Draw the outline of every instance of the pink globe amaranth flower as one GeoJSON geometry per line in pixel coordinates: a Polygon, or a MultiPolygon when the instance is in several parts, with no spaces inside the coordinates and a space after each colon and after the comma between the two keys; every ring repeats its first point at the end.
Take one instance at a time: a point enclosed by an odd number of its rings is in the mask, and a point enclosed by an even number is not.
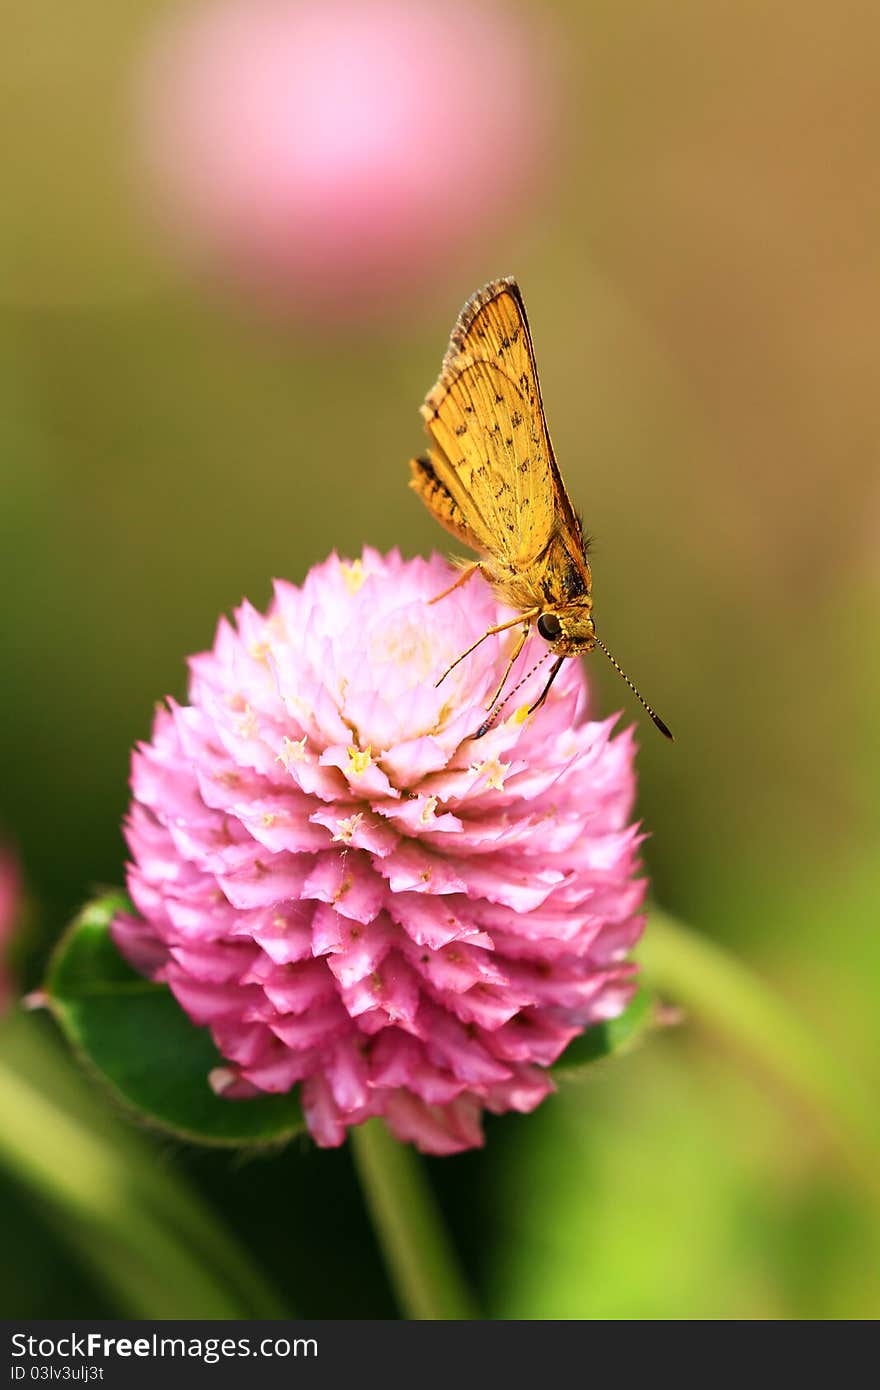
{"type": "MultiPolygon", "coordinates": [[[[580,723],[586,684],[578,661],[566,662],[545,706],[531,717],[507,713],[485,737],[474,740],[513,637],[489,638],[436,689],[435,678],[504,610],[481,579],[429,606],[451,580],[448,564],[367,551],[352,564],[333,557],[310,573],[301,589],[279,581],[266,616],[246,604],[219,625],[213,650],[190,659],[190,704],[158,710],[151,739],[133,754],[129,889],[140,917],[119,916],[112,927],[117,944],[137,969],[167,983],[194,1022],[208,1027],[227,1064],[212,1075],[213,1088],[231,1099],[300,1087],[307,1124],[319,1146],[339,1145],[348,1127],[380,1114],[397,1136],[430,1153],[449,1153],[482,1143],[481,1112],[531,1111],[553,1087],[547,1069],[584,1026],[619,1014],[632,992],[635,966],[624,959],[640,934],[644,883],[634,878],[640,834],[630,821],[635,787],[631,730],[611,739],[613,720],[580,723]]],[[[517,666],[524,673],[547,648],[533,634],[517,666]]],[[[535,700],[547,670],[546,664],[523,685],[516,701],[535,700]]]]}
{"type": "Polygon", "coordinates": [[[528,17],[498,0],[213,0],[181,9],[158,32],[144,59],[138,87],[139,154],[159,215],[194,264],[237,284],[273,311],[346,319],[402,303],[444,271],[451,277],[466,257],[537,191],[550,157],[557,85],[546,28],[535,14],[528,17]]]}
{"type": "Polygon", "coordinates": [[[13,979],[7,964],[9,947],[19,922],[22,904],[22,883],[20,866],[16,855],[8,848],[0,846],[0,1013],[4,1013],[12,1001],[15,991],[13,979]]]}

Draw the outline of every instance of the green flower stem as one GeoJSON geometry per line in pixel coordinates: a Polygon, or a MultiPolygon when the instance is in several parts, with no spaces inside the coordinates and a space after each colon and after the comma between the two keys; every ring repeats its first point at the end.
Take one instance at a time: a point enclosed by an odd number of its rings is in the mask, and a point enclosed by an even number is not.
{"type": "Polygon", "coordinates": [[[279,1317],[288,1314],[238,1243],[181,1178],[137,1135],[114,1121],[64,1056],[48,1043],[37,1019],[18,1015],[3,1022],[3,1056],[0,1066],[0,1113],[7,1117],[0,1129],[0,1165],[38,1200],[47,1218],[111,1294],[122,1315],[144,1318],[218,1318],[279,1317]]]}
{"type": "Polygon", "coordinates": [[[370,1215],[403,1316],[412,1320],[452,1320],[479,1317],[460,1269],[419,1159],[410,1146],[396,1142],[379,1119],[375,1119],[353,1129],[350,1136],[355,1162],[370,1215]]]}
{"type": "Polygon", "coordinates": [[[724,949],[654,909],[639,951],[647,982],[700,1023],[724,1039],[775,1079],[816,1120],[829,1144],[880,1209],[880,1123],[877,1104],[843,1060],[832,1053],[823,1037],[800,1019],[768,985],[724,949]]]}

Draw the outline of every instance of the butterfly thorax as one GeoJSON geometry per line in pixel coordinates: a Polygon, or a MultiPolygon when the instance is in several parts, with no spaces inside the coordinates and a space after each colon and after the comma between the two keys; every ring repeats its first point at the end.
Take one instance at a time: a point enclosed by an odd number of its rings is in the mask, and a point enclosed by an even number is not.
{"type": "Polygon", "coordinates": [[[562,537],[556,537],[538,560],[521,570],[500,561],[498,557],[486,557],[482,562],[484,571],[500,600],[510,606],[535,615],[536,627],[556,655],[570,656],[588,652],[595,646],[595,629],[592,615],[591,570],[585,555],[572,556],[562,537]]]}

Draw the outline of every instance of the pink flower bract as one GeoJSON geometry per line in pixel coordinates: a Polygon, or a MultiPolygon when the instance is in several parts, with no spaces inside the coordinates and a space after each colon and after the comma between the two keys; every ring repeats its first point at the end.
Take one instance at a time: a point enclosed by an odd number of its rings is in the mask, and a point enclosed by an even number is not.
{"type": "MultiPolygon", "coordinates": [[[[351,1126],[381,1114],[395,1135],[430,1153],[450,1153],[482,1143],[481,1112],[531,1111],[554,1086],[547,1070],[584,1026],[619,1014],[632,992],[635,967],[625,959],[640,934],[644,883],[636,878],[639,830],[630,822],[635,786],[631,732],[611,738],[613,721],[581,722],[586,693],[581,665],[567,660],[544,708],[524,719],[546,676],[546,663],[526,681],[489,734],[473,740],[514,637],[489,638],[436,689],[435,678],[489,625],[508,615],[480,579],[429,607],[451,578],[447,563],[367,552],[351,564],[332,557],[310,573],[301,589],[280,582],[265,616],[246,604],[219,625],[213,650],[191,659],[189,702],[158,711],[151,739],[133,754],[129,889],[140,917],[117,917],[114,940],[137,969],[167,983],[194,1022],[208,1027],[226,1064],[210,1081],[229,1100],[300,1086],[306,1121],[318,1145],[337,1145],[351,1126]]],[[[534,632],[515,668],[522,676],[547,649],[534,632]]]]}
{"type": "Polygon", "coordinates": [[[21,872],[17,858],[9,848],[0,845],[0,1013],[5,1012],[11,1003],[15,992],[15,985],[7,963],[8,950],[18,924],[22,905],[22,889],[21,872]]]}

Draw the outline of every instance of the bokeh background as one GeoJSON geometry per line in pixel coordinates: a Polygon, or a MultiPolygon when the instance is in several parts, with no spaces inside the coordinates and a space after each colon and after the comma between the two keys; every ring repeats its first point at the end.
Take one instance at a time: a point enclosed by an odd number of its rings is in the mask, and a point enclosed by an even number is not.
{"type": "MultiPolygon", "coordinates": [[[[129,753],[159,696],[185,694],[184,656],[210,644],[217,615],[245,596],[262,606],[275,574],[297,581],[332,548],[352,556],[365,544],[425,553],[447,542],[406,486],[408,456],[422,446],[418,410],[461,302],[486,279],[515,272],[529,307],[556,454],[595,544],[596,603],[605,639],[678,735],[672,748],[641,721],[640,800],[655,896],[667,909],[748,961],[876,1093],[880,766],[880,480],[877,463],[879,15],[861,0],[705,5],[698,0],[468,4],[308,3],[292,22],[281,0],[243,4],[33,0],[8,12],[0,64],[0,111],[7,139],[0,231],[0,701],[0,826],[24,884],[12,965],[20,990],[38,985],[49,948],[94,885],[121,883],[129,753]]],[[[877,1218],[805,1116],[713,1037],[685,1023],[548,1102],[534,1117],[491,1121],[485,1151],[428,1164],[469,1271],[493,1316],[543,1318],[854,1318],[879,1312],[877,1218]]],[[[348,1155],[305,1146],[249,1161],[132,1135],[72,1065],[47,1018],[10,1013],[0,1032],[0,1060],[106,1145],[137,1143],[138,1160],[181,1176],[270,1277],[286,1306],[309,1316],[395,1316],[348,1155]]],[[[109,1276],[87,1225],[62,1216],[24,1166],[0,1165],[2,1307],[7,1316],[121,1316],[167,1310],[109,1276]]],[[[595,707],[635,712],[612,672],[593,660],[595,707]]],[[[39,1167],[40,1114],[12,1110],[1,1125],[30,1124],[39,1167]]]]}

